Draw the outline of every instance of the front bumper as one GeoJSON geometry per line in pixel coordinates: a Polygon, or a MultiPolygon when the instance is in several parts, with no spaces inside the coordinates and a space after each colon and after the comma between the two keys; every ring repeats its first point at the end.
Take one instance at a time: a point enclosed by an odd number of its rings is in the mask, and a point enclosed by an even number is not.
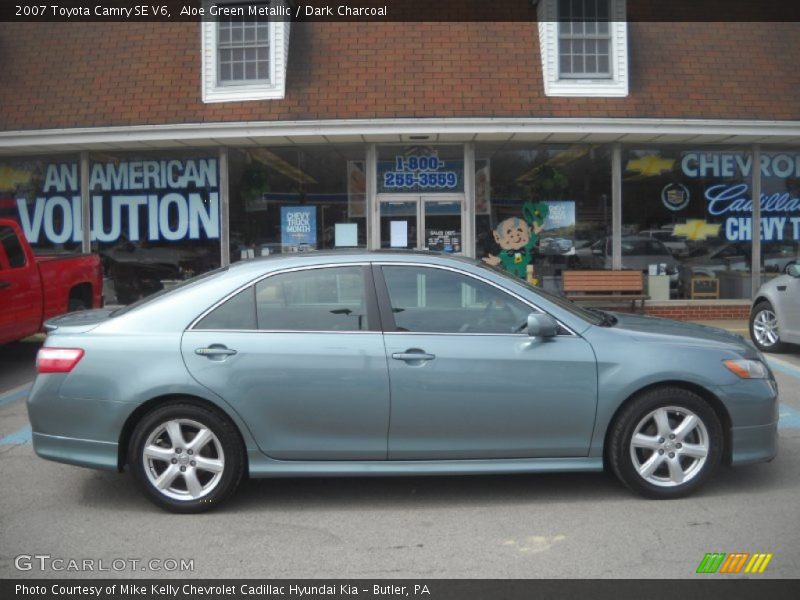
{"type": "Polygon", "coordinates": [[[770,461],[776,457],[778,445],[778,422],[767,425],[746,427],[733,427],[731,431],[732,449],[731,464],[735,466],[770,461]]]}

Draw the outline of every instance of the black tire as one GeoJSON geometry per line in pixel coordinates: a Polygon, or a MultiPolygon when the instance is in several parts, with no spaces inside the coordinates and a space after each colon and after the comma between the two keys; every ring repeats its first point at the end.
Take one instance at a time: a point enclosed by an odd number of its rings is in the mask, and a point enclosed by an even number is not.
{"type": "Polygon", "coordinates": [[[650,390],[641,394],[622,410],[612,423],[608,438],[607,459],[615,475],[630,489],[646,497],[656,499],[669,499],[683,497],[693,492],[705,482],[714,472],[721,460],[724,442],[722,426],[716,414],[706,401],[696,394],[686,389],[674,387],[664,387],[650,390]],[[670,439],[668,434],[662,438],[656,426],[655,419],[648,420],[648,416],[660,409],[668,409],[659,414],[666,414],[671,428],[680,424],[679,418],[693,414],[702,425],[691,429],[685,439],[681,437],[670,439]],[[634,432],[652,438],[657,447],[633,448],[631,444],[634,432]],[[700,446],[704,441],[707,449],[704,460],[685,454],[691,445],[700,446]],[[644,467],[652,457],[659,466],[648,478],[640,474],[636,467],[644,467]],[[686,478],[682,483],[677,483],[671,479],[670,462],[680,468],[686,478]]]}
{"type": "Polygon", "coordinates": [[[234,424],[221,414],[207,407],[185,401],[178,401],[160,406],[144,416],[136,426],[131,436],[128,451],[128,463],[136,479],[149,499],[161,508],[178,513],[195,513],[207,511],[215,508],[234,492],[242,479],[245,462],[243,445],[234,424]],[[191,445],[200,431],[198,426],[205,428],[214,436],[198,447],[195,455],[191,445]],[[184,444],[172,444],[170,433],[166,429],[166,423],[177,424],[184,444]],[[171,457],[169,461],[158,458],[148,458],[144,456],[145,445],[171,457]],[[169,479],[173,483],[164,490],[158,489],[154,481],[166,474],[165,481],[169,479]],[[188,474],[202,488],[202,492],[192,495],[188,474]],[[214,466],[215,471],[203,469],[200,465],[201,461],[205,464],[214,466]]]}
{"type": "Polygon", "coordinates": [[[77,297],[73,297],[68,299],[68,307],[67,312],[75,312],[85,310],[89,308],[85,301],[81,298],[77,297]]]}
{"type": "Polygon", "coordinates": [[[775,314],[774,309],[770,302],[765,300],[758,303],[754,306],[749,319],[749,330],[751,339],[758,349],[765,352],[780,353],[786,351],[787,347],[785,343],[781,342],[778,332],[775,330],[776,341],[771,344],[765,339],[763,333],[760,341],[758,331],[756,331],[757,319],[763,323],[762,319],[770,320],[773,319],[777,322],[777,317],[775,314]]]}

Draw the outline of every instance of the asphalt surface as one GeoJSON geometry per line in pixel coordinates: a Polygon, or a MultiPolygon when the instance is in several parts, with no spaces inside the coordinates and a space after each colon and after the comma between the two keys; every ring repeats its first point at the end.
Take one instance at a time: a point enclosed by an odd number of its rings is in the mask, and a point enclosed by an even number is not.
{"type": "Polygon", "coordinates": [[[142,497],[130,475],[92,471],[37,459],[32,451],[24,404],[25,384],[33,378],[33,359],[38,343],[22,343],[0,348],[0,577],[185,577],[486,578],[592,577],[639,578],[692,578],[706,552],[766,552],[774,555],[762,577],[800,577],[800,347],[771,361],[779,381],[782,398],[779,457],[772,463],[719,471],[713,480],[691,498],[667,502],[645,500],[631,494],[608,474],[572,474],[462,477],[350,479],[346,478],[259,480],[245,482],[233,499],[213,514],[178,516],[162,512],[142,497]],[[53,559],[90,559],[112,570],[84,572],[14,568],[14,558],[20,555],[48,555],[53,559]],[[130,560],[193,559],[193,571],[145,571],[130,560]],[[126,561],[122,571],[114,571],[113,559],[126,561]]]}

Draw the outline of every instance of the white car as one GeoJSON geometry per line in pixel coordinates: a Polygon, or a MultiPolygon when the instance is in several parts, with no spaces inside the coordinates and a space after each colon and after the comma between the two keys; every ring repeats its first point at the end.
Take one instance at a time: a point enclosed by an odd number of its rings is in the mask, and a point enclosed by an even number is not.
{"type": "Polygon", "coordinates": [[[640,231],[639,235],[643,237],[648,237],[659,240],[675,256],[682,256],[688,253],[688,247],[686,239],[674,236],[672,232],[672,227],[653,230],[640,231]]]}
{"type": "Polygon", "coordinates": [[[752,306],[750,320],[750,335],[756,346],[762,351],[779,352],[786,350],[786,344],[800,344],[800,264],[790,264],[786,270],[786,274],[775,278],[760,287],[752,306]]]}

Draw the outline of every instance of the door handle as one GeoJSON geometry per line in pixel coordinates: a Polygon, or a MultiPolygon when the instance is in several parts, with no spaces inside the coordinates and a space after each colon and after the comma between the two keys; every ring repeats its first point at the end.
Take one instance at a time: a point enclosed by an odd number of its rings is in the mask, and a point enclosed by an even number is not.
{"type": "Polygon", "coordinates": [[[237,354],[237,351],[220,345],[214,345],[204,348],[197,348],[194,353],[201,356],[211,357],[224,356],[231,356],[237,354]]]}
{"type": "Polygon", "coordinates": [[[394,353],[391,355],[393,359],[410,362],[417,361],[425,361],[434,360],[436,357],[432,354],[426,353],[420,350],[411,349],[404,352],[398,353],[394,353]]]}
{"type": "Polygon", "coordinates": [[[7,281],[0,281],[0,289],[5,288],[7,288],[11,286],[11,282],[7,281]]]}

